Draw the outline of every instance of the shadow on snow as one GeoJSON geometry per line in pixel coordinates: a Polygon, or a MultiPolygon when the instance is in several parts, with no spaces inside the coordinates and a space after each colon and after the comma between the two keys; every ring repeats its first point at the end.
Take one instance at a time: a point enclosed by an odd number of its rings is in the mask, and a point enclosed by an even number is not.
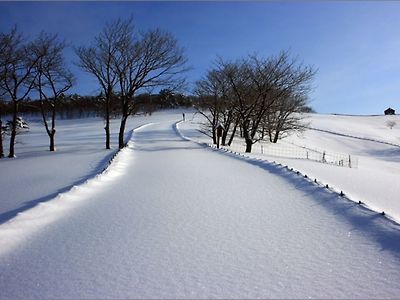
{"type": "Polygon", "coordinates": [[[64,193],[72,189],[74,186],[83,184],[86,181],[94,177],[103,171],[114,155],[115,155],[116,151],[113,151],[108,154],[87,174],[81,177],[76,181],[69,185],[59,189],[53,193],[26,202],[21,206],[17,208],[0,214],[0,225],[15,217],[19,213],[25,211],[34,207],[38,204],[42,202],[46,202],[53,199],[61,193],[64,193]]]}
{"type": "MultiPolygon", "coordinates": [[[[89,180],[93,178],[105,170],[113,158],[118,152],[118,150],[113,150],[105,156],[102,160],[97,163],[95,167],[85,175],[81,177],[69,185],[59,189],[53,193],[25,202],[23,205],[17,208],[0,214],[0,225],[8,221],[13,218],[19,213],[27,210],[34,207],[40,203],[49,201],[57,197],[60,193],[64,193],[69,191],[75,186],[80,185],[89,180]]],[[[126,134],[125,141],[127,142],[132,139],[133,130],[131,130],[126,134]]]]}
{"type": "Polygon", "coordinates": [[[400,225],[382,215],[352,201],[345,197],[342,197],[337,193],[306,178],[302,174],[298,174],[281,165],[257,159],[240,156],[235,154],[216,149],[211,149],[219,154],[223,155],[252,164],[282,178],[309,197],[318,205],[324,207],[328,212],[332,214],[337,218],[351,225],[352,229],[361,233],[377,242],[381,247],[381,251],[391,251],[400,261],[400,225]]]}

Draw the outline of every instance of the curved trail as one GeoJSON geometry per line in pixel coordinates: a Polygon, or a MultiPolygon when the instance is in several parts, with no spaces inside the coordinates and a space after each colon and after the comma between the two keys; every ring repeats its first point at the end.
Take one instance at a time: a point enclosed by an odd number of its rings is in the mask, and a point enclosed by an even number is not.
{"type": "MultiPolygon", "coordinates": [[[[395,297],[400,294],[400,236],[398,228],[368,211],[361,209],[354,204],[338,200],[336,196],[298,180],[277,176],[274,172],[210,150],[180,137],[174,129],[173,122],[150,125],[137,131],[122,161],[123,167],[115,180],[93,187],[96,192],[84,195],[87,199],[61,218],[48,223],[35,233],[22,235],[15,250],[0,255],[0,298],[257,298],[302,298],[313,297],[374,298],[395,297]]],[[[78,201],[82,195],[82,191],[76,195],[78,201]]],[[[35,223],[27,219],[29,226],[35,223]]]]}

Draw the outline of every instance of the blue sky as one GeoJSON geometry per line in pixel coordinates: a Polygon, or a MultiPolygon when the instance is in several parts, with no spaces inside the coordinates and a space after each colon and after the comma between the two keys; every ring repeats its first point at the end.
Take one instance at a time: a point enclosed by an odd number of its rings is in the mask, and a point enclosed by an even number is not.
{"type": "MultiPolygon", "coordinates": [[[[185,49],[192,70],[188,74],[189,83],[201,78],[211,66],[217,55],[229,59],[239,58],[254,53],[264,56],[276,54],[281,50],[289,50],[306,64],[314,65],[318,70],[314,84],[315,88],[311,96],[311,106],[320,113],[379,114],[386,108],[390,106],[400,111],[400,2],[370,1],[311,1],[228,2],[221,2],[0,2],[0,31],[8,31],[15,23],[26,35],[33,36],[42,30],[58,34],[72,45],[87,45],[102,28],[104,24],[117,18],[133,16],[137,29],[144,30],[158,27],[171,32],[185,49]]],[[[95,81],[75,67],[71,66],[79,81],[73,91],[84,94],[95,94],[99,92],[95,81]]],[[[77,60],[71,48],[66,51],[67,60],[72,63],[77,60]]]]}

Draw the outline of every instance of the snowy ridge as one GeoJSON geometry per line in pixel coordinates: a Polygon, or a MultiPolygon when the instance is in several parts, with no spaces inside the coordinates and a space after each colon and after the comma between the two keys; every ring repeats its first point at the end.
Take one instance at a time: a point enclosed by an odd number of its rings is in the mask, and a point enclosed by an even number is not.
{"type": "MultiPolygon", "coordinates": [[[[328,192],[337,194],[342,199],[356,203],[360,206],[368,210],[373,213],[381,214],[385,218],[391,222],[396,225],[400,225],[400,220],[384,212],[380,212],[372,206],[367,204],[363,201],[353,199],[349,197],[341,190],[339,190],[332,186],[326,183],[324,183],[315,178],[316,179],[311,179],[308,175],[301,172],[287,165],[284,165],[280,163],[272,162],[264,158],[254,158],[241,153],[237,152],[221,147],[218,150],[215,145],[203,142],[199,142],[184,135],[179,129],[179,124],[184,121],[180,121],[175,124],[175,130],[184,140],[191,141],[203,146],[212,148],[215,151],[237,158],[241,159],[249,163],[254,164],[261,167],[265,169],[272,167],[276,167],[285,169],[286,173],[279,172],[279,176],[284,176],[290,172],[291,174],[295,174],[302,178],[305,181],[316,186],[325,188],[328,192]]],[[[389,144],[389,143],[379,141],[375,141],[380,143],[389,144]]]]}
{"type": "Polygon", "coordinates": [[[0,255],[1,255],[13,249],[22,241],[28,239],[30,235],[42,229],[59,219],[67,216],[74,208],[91,199],[103,189],[125,173],[127,167],[131,165],[131,158],[129,154],[134,150],[133,133],[154,123],[149,123],[140,126],[132,130],[129,135],[127,146],[116,153],[110,161],[108,166],[99,174],[85,181],[83,184],[74,186],[68,191],[59,194],[53,199],[45,202],[41,202],[31,209],[18,213],[17,216],[0,225],[0,255]]]}
{"type": "Polygon", "coordinates": [[[341,133],[333,131],[311,127],[305,127],[308,129],[321,132],[327,133],[344,137],[353,138],[355,139],[367,141],[374,142],[387,145],[398,147],[400,147],[400,145],[395,143],[392,143],[380,140],[364,137],[362,137],[346,134],[341,133]]]}

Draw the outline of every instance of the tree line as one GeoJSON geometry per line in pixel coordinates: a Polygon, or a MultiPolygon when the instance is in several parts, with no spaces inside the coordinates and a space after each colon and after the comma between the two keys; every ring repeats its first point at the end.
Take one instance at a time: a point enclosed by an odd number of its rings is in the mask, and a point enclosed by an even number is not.
{"type": "Polygon", "coordinates": [[[315,73],[313,68],[299,64],[285,52],[275,57],[262,58],[254,55],[235,61],[217,60],[214,68],[196,83],[193,95],[188,96],[175,92],[185,86],[185,73],[188,69],[184,51],[174,36],[160,29],[149,30],[145,32],[136,32],[132,18],[125,20],[119,19],[105,25],[89,45],[74,47],[77,60],[75,64],[96,79],[100,92],[97,96],[69,95],[69,91],[76,83],[76,79],[68,67],[64,54],[67,43],[56,34],[40,33],[32,39],[28,39],[15,27],[10,32],[0,33],[0,157],[4,156],[2,137],[2,124],[1,115],[5,113],[11,115],[10,130],[9,158],[15,156],[15,141],[18,130],[19,112],[39,110],[46,133],[49,138],[49,151],[55,151],[56,117],[62,113],[93,111],[104,117],[105,123],[105,148],[110,150],[110,119],[117,116],[120,120],[118,135],[118,147],[123,149],[125,128],[128,117],[136,114],[140,111],[152,112],[161,108],[179,106],[195,106],[205,117],[208,121],[204,132],[216,141],[216,127],[221,123],[225,128],[221,143],[230,145],[238,130],[246,142],[246,151],[250,153],[252,144],[267,137],[274,143],[287,131],[302,129],[299,125],[300,113],[307,110],[307,97],[311,87],[310,83],[315,73]],[[156,88],[162,90],[157,94],[150,93],[156,88]]]}
{"type": "MultiPolygon", "coordinates": [[[[57,108],[57,118],[63,119],[67,119],[89,117],[104,117],[104,111],[103,106],[104,96],[101,92],[97,95],[93,96],[75,94],[64,94],[59,100],[57,108]]],[[[148,114],[161,109],[167,109],[181,107],[192,107],[192,96],[188,96],[181,93],[172,91],[167,89],[163,89],[156,93],[141,93],[136,96],[134,101],[138,103],[139,109],[143,113],[148,114]]],[[[35,115],[40,114],[41,106],[41,101],[38,99],[30,99],[29,97],[19,103],[19,113],[23,115],[35,115]]],[[[119,113],[120,109],[119,104],[118,97],[112,97],[110,103],[110,112],[112,117],[116,118],[120,117],[119,113]]],[[[0,111],[3,116],[11,115],[13,110],[12,102],[0,101],[0,111]]],[[[45,109],[50,109],[45,104],[45,109]]]]}

